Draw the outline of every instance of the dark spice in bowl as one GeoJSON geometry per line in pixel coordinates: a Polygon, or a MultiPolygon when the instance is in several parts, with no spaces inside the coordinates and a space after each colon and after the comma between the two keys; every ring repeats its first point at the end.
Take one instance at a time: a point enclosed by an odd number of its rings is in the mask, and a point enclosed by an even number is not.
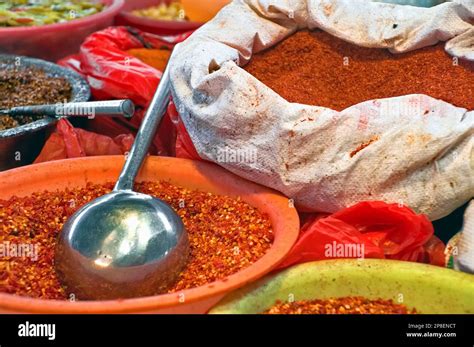
{"type": "MultiPolygon", "coordinates": [[[[61,77],[54,77],[48,76],[43,70],[32,68],[7,68],[0,71],[0,105],[0,109],[22,106],[45,104],[52,104],[70,101],[72,96],[72,87],[66,79],[61,77]]],[[[0,116],[0,130],[5,130],[33,122],[38,119],[31,117],[20,117],[0,116]]]]}
{"type": "MultiPolygon", "coordinates": [[[[136,185],[136,190],[157,197],[170,204],[182,218],[189,236],[191,252],[189,262],[170,293],[205,285],[232,275],[256,262],[269,250],[273,242],[272,226],[270,220],[256,209],[240,199],[185,189],[165,182],[144,182],[136,185]]],[[[0,292],[44,299],[67,299],[69,293],[59,282],[54,269],[54,253],[57,237],[67,219],[78,209],[92,200],[111,191],[114,183],[99,185],[91,184],[84,188],[53,192],[41,192],[28,197],[13,197],[7,201],[0,200],[0,248],[12,247],[23,245],[32,246],[30,254],[0,254],[0,292]]]]}
{"type": "Polygon", "coordinates": [[[271,308],[264,312],[264,314],[417,314],[416,309],[409,310],[405,305],[395,303],[391,300],[378,299],[372,300],[361,297],[345,297],[341,298],[333,298],[322,300],[306,300],[282,303],[278,302],[271,308]]]}

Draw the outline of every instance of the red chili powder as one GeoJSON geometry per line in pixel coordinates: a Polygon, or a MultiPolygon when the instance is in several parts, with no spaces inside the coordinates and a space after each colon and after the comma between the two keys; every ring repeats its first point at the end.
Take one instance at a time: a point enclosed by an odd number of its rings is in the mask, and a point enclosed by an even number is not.
{"type": "Polygon", "coordinates": [[[328,107],[338,111],[367,100],[393,97],[411,94],[424,94],[470,110],[474,110],[474,62],[456,60],[445,52],[443,43],[402,54],[392,54],[388,50],[360,47],[332,36],[323,31],[318,30],[313,32],[299,31],[279,44],[255,56],[244,69],[290,102],[328,107]]]}

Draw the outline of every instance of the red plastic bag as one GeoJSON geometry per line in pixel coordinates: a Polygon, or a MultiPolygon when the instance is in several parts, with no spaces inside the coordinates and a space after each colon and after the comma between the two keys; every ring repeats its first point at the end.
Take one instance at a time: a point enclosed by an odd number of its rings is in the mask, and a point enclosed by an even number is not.
{"type": "Polygon", "coordinates": [[[176,130],[176,140],[175,153],[176,157],[185,159],[196,160],[202,160],[197,152],[189,135],[173,102],[171,102],[168,108],[168,114],[170,117],[171,121],[174,125],[176,130]]]}
{"type": "Polygon", "coordinates": [[[335,258],[381,258],[421,262],[429,260],[430,249],[425,250],[424,245],[433,237],[434,229],[431,223],[426,216],[416,214],[408,207],[377,201],[362,202],[324,218],[314,219],[309,219],[307,223],[303,225],[299,239],[289,254],[279,267],[284,268],[298,263],[335,258]],[[353,254],[344,253],[346,249],[353,254]]]}
{"type": "Polygon", "coordinates": [[[124,154],[130,150],[135,138],[130,134],[122,135],[112,138],[102,135],[97,134],[81,129],[74,128],[66,119],[61,119],[58,123],[55,131],[50,137],[35,162],[36,163],[62,159],[90,156],[113,155],[119,155],[124,154]]]}
{"type": "MultiPolygon", "coordinates": [[[[160,36],[143,32],[133,28],[125,27],[111,27],[88,36],[81,46],[80,53],[66,58],[58,62],[60,65],[68,67],[76,71],[87,79],[91,87],[92,93],[95,100],[123,99],[127,98],[132,100],[138,108],[137,112],[131,120],[105,118],[99,117],[90,122],[91,124],[90,130],[110,136],[127,133],[135,133],[141,123],[144,114],[153,96],[162,75],[162,71],[159,71],[127,53],[128,50],[136,48],[172,48],[176,44],[186,39],[191,33],[174,36],[160,36]]],[[[176,130],[169,116],[166,114],[153,142],[154,146],[150,153],[162,155],[174,155],[175,150],[176,130]]]]}
{"type": "Polygon", "coordinates": [[[434,235],[424,246],[424,253],[423,257],[419,259],[419,262],[425,263],[442,267],[445,267],[446,261],[446,257],[445,252],[446,246],[438,237],[434,235]]]}
{"type": "Polygon", "coordinates": [[[94,98],[101,100],[109,98],[115,99],[130,98],[138,105],[144,107],[148,105],[160,80],[162,73],[138,59],[130,55],[126,51],[137,48],[173,48],[176,44],[185,40],[191,33],[174,36],[160,36],[144,32],[128,27],[111,27],[93,34],[88,37],[81,46],[79,55],[68,57],[58,62],[61,65],[69,67],[75,70],[86,78],[91,86],[94,98]]]}

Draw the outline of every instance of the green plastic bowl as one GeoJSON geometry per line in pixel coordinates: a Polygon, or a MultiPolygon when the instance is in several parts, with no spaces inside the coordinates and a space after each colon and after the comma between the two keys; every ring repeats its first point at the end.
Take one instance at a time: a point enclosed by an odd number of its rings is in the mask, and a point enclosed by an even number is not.
{"type": "Polygon", "coordinates": [[[392,299],[397,303],[402,303],[411,309],[415,308],[419,313],[430,314],[461,314],[474,313],[474,275],[457,272],[453,270],[422,264],[389,260],[363,259],[365,260],[332,260],[307,263],[296,266],[274,275],[267,276],[256,282],[228,295],[208,313],[215,314],[257,314],[263,312],[273,306],[278,301],[324,299],[337,297],[360,296],[370,299],[392,299]]]}

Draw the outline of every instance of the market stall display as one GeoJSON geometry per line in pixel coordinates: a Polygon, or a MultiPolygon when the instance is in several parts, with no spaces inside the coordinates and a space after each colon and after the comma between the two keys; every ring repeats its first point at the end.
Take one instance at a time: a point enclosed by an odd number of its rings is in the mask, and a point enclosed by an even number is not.
{"type": "MultiPolygon", "coordinates": [[[[101,301],[83,301],[59,300],[33,299],[14,294],[0,293],[0,312],[6,312],[83,313],[116,312],[204,313],[228,292],[251,282],[272,270],[290,250],[298,235],[299,223],[296,210],[288,205],[288,199],[275,192],[242,179],[214,165],[172,158],[150,157],[140,174],[138,187],[147,193],[156,194],[171,203],[186,222],[191,240],[193,258],[172,293],[144,298],[101,301]]],[[[43,258],[35,264],[26,260],[18,265],[30,271],[10,273],[13,283],[29,277],[34,284],[29,293],[27,286],[12,288],[2,281],[2,288],[19,294],[64,299],[64,293],[59,288],[51,271],[52,247],[58,230],[66,217],[82,204],[111,188],[110,182],[116,179],[123,162],[123,156],[110,156],[58,161],[21,168],[0,173],[1,218],[6,218],[10,226],[17,226],[29,211],[37,217],[32,219],[37,227],[30,236],[28,227],[20,230],[17,236],[10,234],[13,228],[7,227],[11,240],[27,239],[31,236],[37,239],[46,252],[40,254],[43,258]],[[48,280],[52,281],[51,289],[42,295],[41,287],[47,285],[48,280]],[[33,278],[41,278],[35,270],[44,275],[44,282],[34,283],[33,278]],[[41,226],[47,226],[52,233],[41,233],[41,226]],[[67,195],[65,200],[60,199],[61,193],[67,195]],[[16,209],[15,215],[5,210],[16,209]]],[[[1,266],[8,266],[9,262],[2,262],[1,266]]]]}
{"type": "MultiPolygon", "coordinates": [[[[87,36],[94,32],[107,27],[113,24],[115,16],[119,13],[124,4],[124,0],[100,0],[95,1],[89,0],[76,0],[73,6],[61,11],[67,17],[73,17],[73,19],[66,21],[61,20],[56,14],[50,18],[39,18],[35,21],[26,23],[22,26],[4,26],[0,25],[0,54],[5,53],[29,56],[54,61],[64,57],[70,54],[76,53],[80,45],[87,36]],[[86,3],[94,3],[93,8],[101,8],[100,12],[85,9],[82,17],[80,8],[85,6],[86,3]]],[[[40,3],[53,2],[56,0],[40,0],[32,2],[32,6],[39,6],[40,3]]],[[[55,1],[62,4],[57,8],[62,8],[67,5],[67,1],[55,1]]],[[[10,2],[6,2],[3,6],[10,7],[10,2]]],[[[35,14],[38,15],[38,10],[34,10],[35,14]]],[[[3,13],[0,18],[4,18],[5,14],[3,13]]]]}
{"type": "MultiPolygon", "coordinates": [[[[471,3],[458,0],[431,8],[411,7],[409,12],[402,6],[369,2],[323,1],[314,6],[303,0],[293,2],[275,1],[269,3],[247,0],[233,2],[180,46],[170,62],[173,99],[186,132],[177,136],[187,149],[194,146],[199,159],[214,162],[241,176],[277,190],[294,200],[297,208],[302,211],[333,213],[361,201],[378,200],[405,205],[433,220],[446,216],[472,198],[474,184],[472,167],[474,119],[472,109],[472,62],[459,62],[469,57],[469,36],[473,31],[474,8],[471,3]],[[321,97],[331,99],[318,106],[290,102],[243,69],[248,65],[251,70],[253,59],[259,60],[257,54],[269,49],[286,39],[295,43],[301,35],[312,36],[297,31],[304,29],[327,32],[318,34],[321,40],[326,39],[326,57],[335,57],[341,67],[337,69],[359,69],[361,78],[339,84],[339,75],[325,68],[333,62],[323,61],[319,73],[332,83],[337,91],[346,84],[348,92],[343,94],[325,92],[321,97]],[[413,67],[405,78],[410,84],[403,89],[396,76],[387,71],[387,83],[381,84],[377,74],[373,77],[378,83],[371,87],[377,94],[367,95],[362,87],[353,95],[357,84],[372,81],[367,75],[386,65],[384,56],[393,55],[393,60],[406,61],[400,53],[437,63],[426,69],[437,69],[438,64],[446,65],[450,59],[458,65],[449,70],[459,77],[450,84],[459,86],[454,95],[441,94],[438,77],[430,84],[412,79],[419,71],[413,67]],[[358,64],[357,49],[346,49],[347,56],[343,58],[339,51],[350,44],[371,48],[364,65],[358,64]],[[224,153],[246,154],[250,160],[228,160],[224,153]],[[441,37],[446,41],[445,53],[438,48],[424,48],[437,43],[441,37]],[[334,39],[328,44],[329,33],[334,39]],[[376,49],[389,49],[382,53],[376,49]],[[339,39],[349,42],[343,45],[339,39]]],[[[309,64],[310,57],[292,50],[287,58],[296,61],[295,65],[309,64]]],[[[307,82],[301,94],[311,95],[311,82],[307,82]]],[[[286,89],[286,94],[294,92],[291,87],[286,89]]],[[[314,76],[307,71],[307,80],[314,76]]],[[[280,73],[288,73],[286,66],[280,73]]]]}
{"type": "Polygon", "coordinates": [[[215,314],[252,314],[263,313],[275,306],[278,301],[282,304],[317,300],[325,302],[337,300],[342,301],[356,297],[374,301],[382,300],[386,302],[391,300],[394,304],[403,305],[410,312],[414,310],[419,314],[466,313],[474,314],[474,282],[471,275],[461,273],[446,269],[420,264],[390,260],[343,260],[339,259],[307,263],[292,267],[282,272],[268,276],[228,295],[208,313],[215,314]]]}
{"type": "MultiPolygon", "coordinates": [[[[83,102],[90,99],[90,90],[88,85],[81,76],[70,70],[45,61],[25,57],[9,55],[0,55],[1,82],[0,89],[3,97],[0,101],[0,108],[47,102],[62,102],[66,101],[77,102],[83,102]]],[[[30,118],[17,118],[13,119],[7,116],[0,116],[1,121],[7,129],[0,130],[0,171],[32,163],[38,155],[49,133],[53,130],[57,120],[52,118],[41,119],[34,121],[30,118]]]]}
{"type": "Polygon", "coordinates": [[[57,60],[58,65],[21,56],[0,55],[0,313],[178,313],[245,314],[474,314],[474,2],[470,0],[202,0],[118,0],[26,1],[14,0],[0,4],[0,52],[13,51],[57,60]],[[84,103],[90,99],[98,105],[107,99],[116,104],[126,101],[136,106],[116,117],[68,118],[58,114],[70,102],[84,103]],[[20,114],[17,106],[49,104],[48,114],[20,114]],[[186,249],[171,244],[178,229],[186,236],[186,249]],[[179,266],[171,266],[165,259],[179,259],[179,266]],[[130,198],[139,196],[143,205],[132,204],[130,198]]]}

